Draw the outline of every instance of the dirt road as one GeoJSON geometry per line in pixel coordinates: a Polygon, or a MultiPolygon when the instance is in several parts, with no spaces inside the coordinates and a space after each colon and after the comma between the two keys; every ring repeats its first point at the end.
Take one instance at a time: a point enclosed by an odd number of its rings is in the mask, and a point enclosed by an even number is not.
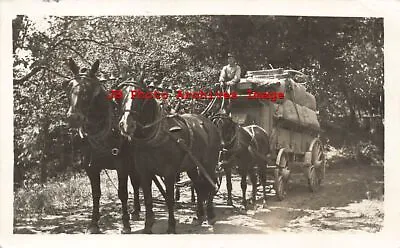
{"type": "MultiPolygon", "coordinates": [[[[255,209],[245,210],[240,207],[241,197],[240,179],[234,176],[233,185],[234,207],[226,206],[226,195],[225,180],[215,200],[216,212],[218,219],[214,226],[210,226],[205,223],[201,226],[195,226],[191,224],[195,213],[195,205],[190,202],[190,189],[184,188],[181,193],[181,199],[177,204],[176,215],[177,223],[177,234],[188,234],[193,233],[200,234],[223,233],[227,234],[248,233],[295,232],[322,231],[355,232],[363,231],[370,232],[378,232],[383,226],[383,167],[352,166],[344,165],[327,169],[326,178],[319,192],[310,193],[307,187],[307,182],[303,174],[295,173],[291,175],[287,197],[284,201],[277,201],[272,194],[267,206],[263,206],[260,199],[257,203],[255,209]]],[[[15,214],[14,233],[84,233],[89,220],[91,204],[78,206],[64,210],[60,210],[54,215],[32,215],[28,217],[20,214],[15,214]]],[[[116,193],[109,199],[101,201],[101,212],[100,227],[104,233],[110,234],[120,233],[121,226],[120,213],[120,204],[116,193]]],[[[165,233],[167,228],[167,214],[165,205],[157,189],[154,187],[153,195],[155,199],[154,209],[157,220],[153,228],[153,233],[165,233]]],[[[144,226],[144,206],[142,206],[141,221],[131,221],[132,233],[141,233],[144,226]]],[[[248,186],[248,194],[250,197],[251,185],[248,186]]],[[[129,201],[132,208],[132,198],[129,201]]],[[[115,181],[115,174],[111,174],[115,181]]],[[[261,198],[261,191],[257,197],[261,198]]]]}

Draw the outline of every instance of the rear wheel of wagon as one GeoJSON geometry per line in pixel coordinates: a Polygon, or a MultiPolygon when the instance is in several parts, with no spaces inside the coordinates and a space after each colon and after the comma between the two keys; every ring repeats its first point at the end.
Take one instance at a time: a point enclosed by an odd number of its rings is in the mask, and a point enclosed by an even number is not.
{"type": "Polygon", "coordinates": [[[325,175],[325,161],[322,144],[319,140],[314,143],[314,144],[311,151],[311,165],[308,169],[308,180],[309,188],[311,192],[314,192],[318,190],[323,179],[325,175]]]}

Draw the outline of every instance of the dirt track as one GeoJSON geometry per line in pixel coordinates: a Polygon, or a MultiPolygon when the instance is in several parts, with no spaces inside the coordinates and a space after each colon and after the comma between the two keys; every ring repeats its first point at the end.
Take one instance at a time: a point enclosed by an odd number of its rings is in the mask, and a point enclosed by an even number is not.
{"type": "MultiPolygon", "coordinates": [[[[357,231],[377,232],[382,228],[383,222],[383,167],[349,166],[342,165],[327,169],[326,177],[320,192],[310,193],[307,186],[307,182],[303,174],[299,173],[292,174],[286,199],[279,203],[272,194],[268,203],[264,208],[260,199],[257,203],[255,209],[246,211],[240,207],[241,198],[240,179],[235,176],[233,180],[233,198],[235,207],[226,206],[226,197],[225,180],[223,180],[220,192],[215,199],[216,213],[218,217],[217,223],[212,227],[204,223],[201,227],[190,224],[195,216],[195,205],[190,202],[190,189],[184,188],[181,193],[181,199],[177,204],[176,215],[177,223],[177,233],[183,234],[198,233],[223,233],[227,234],[248,233],[294,232],[313,231],[340,231],[344,232],[357,231]]],[[[89,220],[91,204],[84,206],[79,206],[58,212],[54,215],[32,216],[28,218],[19,215],[15,216],[14,233],[84,233],[89,220]]],[[[120,209],[121,205],[115,191],[115,197],[110,201],[101,200],[101,212],[100,227],[103,232],[109,234],[121,233],[120,209]]],[[[167,228],[167,214],[164,202],[159,200],[154,200],[154,208],[157,220],[153,228],[153,233],[165,233],[167,228]]],[[[132,233],[140,233],[144,226],[144,206],[142,206],[141,221],[131,222],[132,233]]],[[[154,185],[153,195],[155,199],[163,199],[154,185]]],[[[250,197],[251,188],[250,184],[247,190],[250,197]]],[[[132,208],[132,198],[129,201],[132,208]]],[[[261,191],[257,197],[261,198],[261,191]]]]}

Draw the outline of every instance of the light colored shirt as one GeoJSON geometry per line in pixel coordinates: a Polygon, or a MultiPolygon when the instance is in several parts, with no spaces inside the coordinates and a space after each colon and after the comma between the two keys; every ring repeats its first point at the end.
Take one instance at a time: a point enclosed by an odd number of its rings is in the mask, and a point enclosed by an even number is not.
{"type": "Polygon", "coordinates": [[[228,64],[229,65],[224,66],[222,70],[221,71],[219,81],[222,82],[226,82],[231,81],[235,83],[237,83],[240,81],[241,69],[239,65],[236,65],[232,66],[228,64]]]}

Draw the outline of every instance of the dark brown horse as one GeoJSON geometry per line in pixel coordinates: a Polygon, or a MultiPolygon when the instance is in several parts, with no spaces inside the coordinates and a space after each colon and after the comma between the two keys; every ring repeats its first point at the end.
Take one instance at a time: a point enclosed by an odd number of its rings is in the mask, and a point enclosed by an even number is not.
{"type": "Polygon", "coordinates": [[[209,224],[214,224],[216,220],[213,204],[213,199],[215,192],[215,171],[218,160],[218,154],[221,147],[221,140],[216,126],[208,119],[202,116],[193,114],[169,115],[163,112],[158,101],[152,97],[145,99],[131,97],[131,91],[143,91],[146,95],[150,93],[142,82],[123,86],[124,97],[123,104],[125,112],[120,121],[120,129],[122,134],[128,136],[133,140],[135,152],[135,166],[141,177],[141,184],[145,200],[146,214],[144,233],[152,233],[152,227],[155,221],[154,217],[151,184],[153,175],[158,175],[165,178],[164,182],[166,186],[167,198],[167,204],[169,216],[167,233],[176,233],[176,222],[174,216],[174,189],[176,177],[179,172],[186,171],[193,183],[197,194],[197,215],[196,224],[201,224],[205,217],[203,204],[207,201],[207,217],[209,224]]]}
{"type": "Polygon", "coordinates": [[[88,229],[88,233],[100,233],[98,222],[100,217],[99,208],[99,202],[101,194],[100,181],[100,172],[104,169],[108,169],[117,170],[118,176],[118,195],[122,205],[122,214],[123,228],[122,233],[131,233],[127,203],[128,198],[127,183],[129,174],[134,191],[134,211],[132,214],[132,219],[138,219],[140,210],[139,199],[139,191],[140,181],[132,166],[133,160],[132,151],[128,142],[120,133],[117,126],[119,118],[116,114],[118,110],[115,103],[107,98],[107,93],[95,75],[99,67],[99,61],[97,60],[90,69],[80,69],[71,58],[69,61],[69,67],[75,76],[69,83],[69,88],[70,106],[67,115],[67,119],[70,127],[78,129],[81,137],[86,144],[86,148],[84,152],[87,162],[83,166],[90,180],[92,191],[93,202],[92,219],[88,229]]]}
{"type": "Polygon", "coordinates": [[[218,128],[222,138],[224,150],[224,169],[226,176],[228,195],[227,205],[232,205],[232,182],[231,184],[232,167],[235,163],[238,167],[238,171],[241,177],[242,199],[242,203],[244,207],[247,207],[246,193],[247,187],[246,179],[248,174],[252,184],[252,199],[255,204],[257,188],[257,171],[261,183],[263,187],[263,199],[265,205],[266,201],[266,174],[267,156],[270,151],[269,137],[266,131],[262,128],[256,125],[251,125],[243,127],[236,123],[226,114],[217,114],[211,117],[212,121],[218,128]]]}

